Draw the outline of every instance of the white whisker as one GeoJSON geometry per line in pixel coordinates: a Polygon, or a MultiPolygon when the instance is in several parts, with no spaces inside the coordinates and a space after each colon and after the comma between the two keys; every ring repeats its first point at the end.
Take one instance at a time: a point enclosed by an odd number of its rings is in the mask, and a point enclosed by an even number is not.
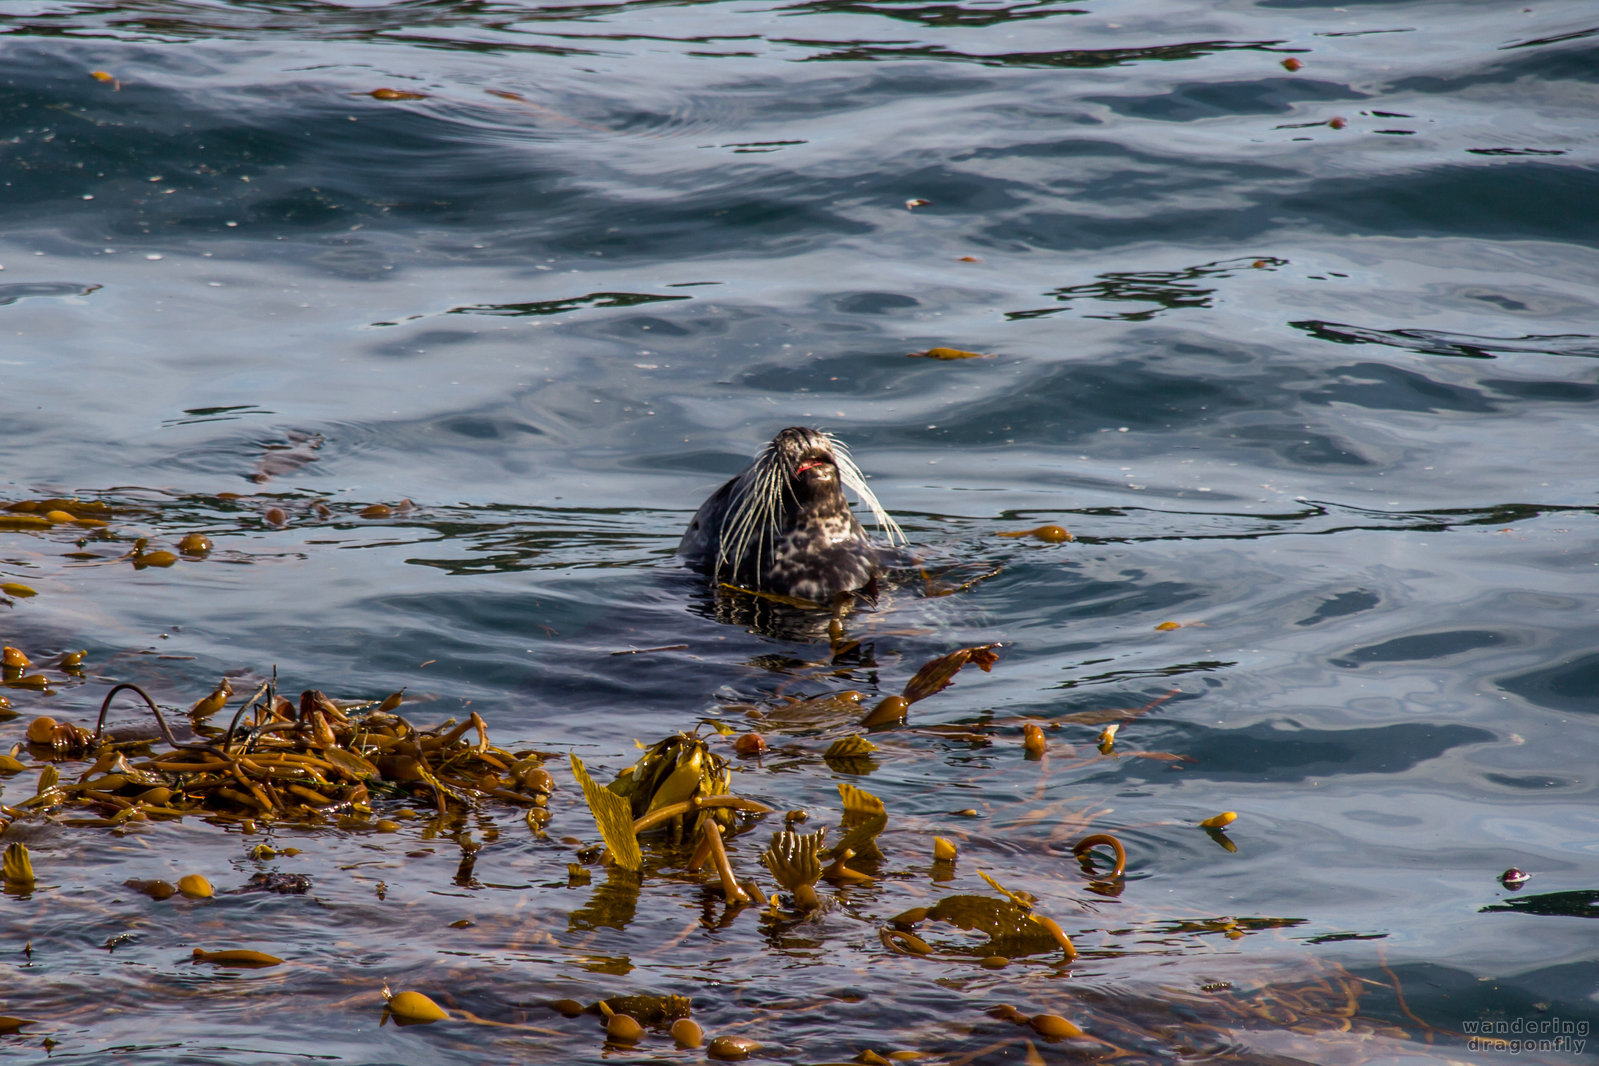
{"type": "Polygon", "coordinates": [[[868,508],[879,528],[885,533],[890,544],[907,542],[902,530],[883,507],[873,492],[866,484],[865,477],[849,453],[848,448],[835,438],[829,435],[841,483],[856,494],[861,503],[868,508]]]}

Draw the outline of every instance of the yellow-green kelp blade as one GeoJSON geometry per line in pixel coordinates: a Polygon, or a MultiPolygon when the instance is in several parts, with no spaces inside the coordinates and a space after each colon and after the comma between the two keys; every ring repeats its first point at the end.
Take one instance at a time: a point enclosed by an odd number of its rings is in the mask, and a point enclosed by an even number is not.
{"type": "Polygon", "coordinates": [[[595,782],[586,770],[581,760],[573,753],[570,758],[573,771],[583,790],[584,796],[613,861],[626,869],[637,871],[642,868],[642,854],[633,830],[633,817],[629,801],[595,782]]]}

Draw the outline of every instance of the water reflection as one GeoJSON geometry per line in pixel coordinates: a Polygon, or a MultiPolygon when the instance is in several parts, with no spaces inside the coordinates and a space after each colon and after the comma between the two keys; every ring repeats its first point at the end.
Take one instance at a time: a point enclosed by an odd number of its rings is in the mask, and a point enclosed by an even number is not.
{"type": "Polygon", "coordinates": [[[1062,306],[1006,312],[1006,319],[1019,320],[1042,318],[1072,310],[1078,301],[1152,304],[1148,308],[1104,314],[1086,314],[1081,317],[1134,322],[1148,321],[1164,311],[1212,307],[1218,287],[1194,282],[1232,278],[1241,270],[1269,270],[1287,265],[1287,260],[1274,257],[1251,257],[1202,264],[1173,271],[1120,271],[1101,274],[1096,281],[1054,289],[1046,293],[1062,306]]]}
{"type": "Polygon", "coordinates": [[[1414,328],[1386,330],[1349,324],[1307,320],[1288,323],[1316,338],[1342,344],[1375,344],[1401,348],[1421,354],[1490,359],[1503,355],[1520,353],[1599,358],[1599,337],[1584,334],[1526,335],[1515,337],[1485,337],[1414,328]]]}

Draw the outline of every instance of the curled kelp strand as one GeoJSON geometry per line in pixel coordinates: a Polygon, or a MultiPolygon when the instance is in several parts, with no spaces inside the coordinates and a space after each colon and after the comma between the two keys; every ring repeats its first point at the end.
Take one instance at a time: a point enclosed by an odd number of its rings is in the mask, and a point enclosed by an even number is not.
{"type": "Polygon", "coordinates": [[[1092,849],[1097,846],[1109,846],[1115,855],[1115,865],[1110,875],[1110,879],[1118,879],[1124,875],[1126,866],[1126,851],[1121,842],[1114,835],[1100,833],[1082,837],[1073,846],[1073,853],[1088,869],[1091,862],[1089,855],[1092,849]]]}
{"type": "Polygon", "coordinates": [[[177,740],[155,702],[143,688],[136,684],[124,682],[113,687],[103,699],[93,737],[94,743],[99,744],[104,736],[104,725],[108,709],[115,697],[124,690],[132,691],[142,699],[155,718],[163,737],[170,747],[179,750],[191,750],[211,752],[225,759],[229,758],[225,751],[209,743],[184,743],[177,740]]]}
{"type": "Polygon", "coordinates": [[[879,930],[879,938],[885,948],[893,954],[926,957],[933,953],[932,946],[913,933],[904,930],[892,929],[879,930]]]}

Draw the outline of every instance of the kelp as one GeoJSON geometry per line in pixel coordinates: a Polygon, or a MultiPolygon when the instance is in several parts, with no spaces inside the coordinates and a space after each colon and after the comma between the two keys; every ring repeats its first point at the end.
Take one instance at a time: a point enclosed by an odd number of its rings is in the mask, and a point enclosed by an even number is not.
{"type": "Polygon", "coordinates": [[[152,818],[215,817],[319,824],[335,816],[350,828],[370,818],[378,800],[427,800],[443,815],[453,808],[471,809],[490,799],[541,810],[554,784],[536,751],[511,752],[490,743],[485,722],[475,712],[466,720],[421,729],[394,711],[388,700],[334,701],[318,690],[304,690],[297,705],[277,695],[273,682],[261,685],[224,730],[205,726],[204,720],[223,708],[232,688],[226,680],[192,707],[189,718],[195,740],[180,740],[164,713],[139,685],[119,684],[106,693],[94,731],[46,717],[35,718],[28,728],[29,745],[57,757],[95,757],[76,781],[60,782],[58,770],[47,765],[33,799],[0,808],[5,824],[24,816],[87,810],[101,817],[79,820],[87,824],[113,826],[152,818]],[[161,741],[120,739],[105,727],[113,700],[126,691],[138,695],[153,718],[161,741]]]}

